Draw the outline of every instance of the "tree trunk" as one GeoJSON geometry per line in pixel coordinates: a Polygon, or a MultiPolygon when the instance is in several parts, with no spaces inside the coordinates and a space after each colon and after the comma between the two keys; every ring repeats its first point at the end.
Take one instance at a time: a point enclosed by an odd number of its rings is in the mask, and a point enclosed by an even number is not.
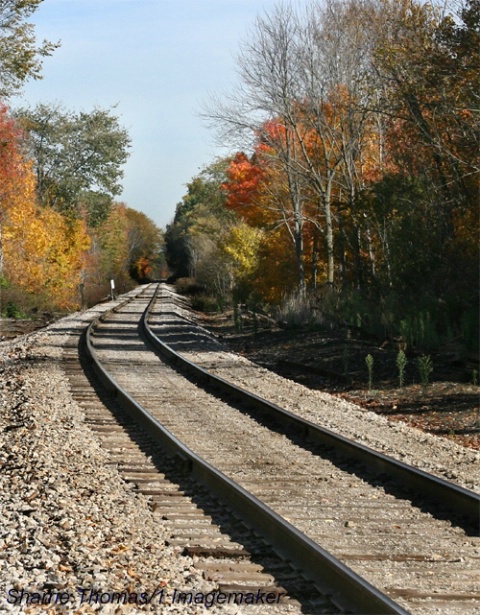
{"type": "Polygon", "coordinates": [[[295,210],[294,236],[296,260],[297,265],[298,283],[299,292],[303,296],[306,292],[306,287],[304,266],[303,259],[304,250],[303,233],[303,220],[301,212],[295,210]]]}
{"type": "Polygon", "coordinates": [[[334,245],[333,222],[331,208],[331,188],[329,184],[324,197],[325,228],[325,232],[327,253],[327,283],[333,287],[334,282],[334,245]]]}
{"type": "Polygon", "coordinates": [[[342,288],[347,288],[347,271],[345,242],[345,233],[343,223],[343,212],[340,206],[338,213],[338,222],[339,234],[338,241],[340,249],[340,260],[341,282],[342,288]]]}

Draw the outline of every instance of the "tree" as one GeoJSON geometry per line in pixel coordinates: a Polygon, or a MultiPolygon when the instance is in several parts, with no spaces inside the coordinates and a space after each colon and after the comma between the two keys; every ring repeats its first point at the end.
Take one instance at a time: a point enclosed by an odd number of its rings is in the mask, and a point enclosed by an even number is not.
{"type": "Polygon", "coordinates": [[[78,305],[78,291],[79,277],[83,262],[83,255],[89,244],[89,239],[81,221],[68,222],[64,217],[49,208],[40,209],[36,202],[36,183],[31,161],[25,158],[21,145],[22,134],[15,121],[8,113],[4,105],[0,110],[0,213],[0,278],[7,287],[14,286],[26,296],[32,297],[37,302],[49,301],[54,307],[70,308],[78,305]]]}
{"type": "Polygon", "coordinates": [[[219,246],[221,251],[226,257],[231,273],[232,287],[237,300],[243,302],[247,301],[254,287],[254,280],[258,275],[259,255],[261,246],[264,239],[264,232],[260,229],[252,227],[242,220],[240,220],[231,226],[226,234],[221,238],[219,246]]]}
{"type": "Polygon", "coordinates": [[[244,45],[238,62],[245,89],[240,95],[240,106],[248,120],[244,127],[251,125],[259,111],[267,114],[267,121],[260,125],[256,124],[255,130],[261,141],[271,153],[271,164],[279,168],[285,179],[285,184],[288,188],[287,199],[280,199],[281,207],[281,215],[291,235],[295,253],[298,277],[298,285],[301,292],[305,292],[304,249],[303,233],[304,219],[303,177],[298,173],[297,163],[299,151],[297,146],[298,128],[298,87],[299,73],[298,54],[301,25],[297,16],[291,7],[283,5],[276,8],[271,16],[257,17],[254,39],[250,43],[244,45]]]}
{"type": "MultiPolygon", "coordinates": [[[[277,223],[284,222],[292,241],[295,255],[299,290],[303,293],[306,289],[305,252],[305,233],[309,231],[314,238],[311,248],[313,264],[318,263],[319,237],[323,237],[325,248],[326,281],[332,286],[335,279],[335,217],[333,202],[342,180],[342,170],[348,162],[352,174],[363,133],[364,115],[361,105],[365,92],[363,84],[367,62],[363,59],[368,45],[352,18],[355,12],[353,4],[332,0],[324,10],[314,3],[304,16],[283,3],[272,14],[257,18],[252,39],[243,45],[238,61],[242,85],[226,103],[214,99],[208,116],[220,124],[226,136],[248,133],[264,146],[264,158],[283,184],[273,199],[279,204],[277,223]],[[356,48],[348,50],[346,41],[350,41],[356,48]]],[[[316,285],[316,264],[312,267],[311,284],[316,285]]]]}
{"type": "Polygon", "coordinates": [[[42,58],[51,55],[60,43],[52,43],[45,40],[38,46],[35,37],[33,25],[25,21],[37,10],[43,0],[1,0],[0,5],[0,98],[5,99],[20,91],[25,81],[30,78],[41,79],[42,58]]]}
{"type": "Polygon", "coordinates": [[[162,252],[164,240],[162,231],[154,224],[150,218],[143,213],[127,207],[125,212],[128,223],[127,228],[128,264],[129,272],[132,278],[139,282],[144,282],[152,277],[159,277],[159,265],[163,258],[162,252]]]}
{"type": "Polygon", "coordinates": [[[171,224],[167,226],[165,237],[167,263],[176,277],[195,277],[198,272],[199,263],[205,273],[204,280],[208,280],[209,263],[212,259],[212,251],[218,240],[228,229],[235,217],[233,213],[225,208],[226,195],[222,187],[227,178],[226,171],[229,163],[229,159],[219,159],[205,168],[187,184],[187,193],[177,205],[175,215],[171,224]]]}
{"type": "Polygon", "coordinates": [[[276,302],[284,291],[314,289],[318,280],[335,286],[335,295],[318,293],[324,303],[341,308],[344,320],[354,319],[396,335],[410,322],[432,328],[432,340],[440,330],[451,337],[474,329],[464,323],[478,322],[478,255],[480,158],[478,54],[480,43],[480,5],[478,0],[443,2],[412,0],[314,0],[303,9],[281,4],[270,14],[257,18],[251,37],[242,46],[238,63],[241,85],[224,99],[214,99],[205,114],[219,131],[224,143],[243,144],[227,169],[225,205],[249,225],[264,232],[255,275],[262,296],[276,302]]]}
{"type": "Polygon", "coordinates": [[[6,106],[0,103],[0,232],[0,277],[3,276],[4,263],[3,240],[3,228],[9,216],[10,212],[24,196],[28,200],[34,193],[34,184],[31,180],[31,170],[22,154],[21,147],[22,134],[16,122],[10,115],[6,106]]]}
{"type": "Polygon", "coordinates": [[[271,179],[271,174],[269,173],[268,162],[262,154],[263,146],[260,145],[251,157],[243,152],[239,152],[232,158],[226,172],[226,180],[221,186],[226,195],[225,206],[233,211],[252,226],[266,229],[277,222],[279,211],[278,205],[271,200],[269,186],[271,179]]]}
{"type": "MultiPolygon", "coordinates": [[[[79,305],[79,288],[85,255],[90,245],[90,239],[82,220],[69,220],[50,208],[41,208],[37,206],[33,195],[29,200],[23,200],[21,207],[13,209],[5,226],[5,272],[8,282],[20,289],[38,305],[48,305],[56,309],[76,309],[79,305]]],[[[32,173],[32,186],[35,179],[32,173]]]]}
{"type": "Polygon", "coordinates": [[[95,109],[89,113],[83,112],[75,113],[65,111],[56,106],[40,104],[32,110],[20,109],[16,114],[28,136],[27,143],[35,165],[39,198],[42,205],[52,207],[58,211],[78,216],[82,205],[87,208],[87,215],[96,223],[106,216],[113,197],[121,192],[122,166],[127,160],[130,141],[127,131],[120,126],[118,118],[109,110],[95,109]]]}
{"type": "Polygon", "coordinates": [[[159,267],[163,258],[163,235],[159,228],[144,214],[128,207],[123,203],[116,202],[112,206],[108,217],[91,232],[92,238],[92,246],[90,251],[89,262],[85,277],[85,284],[87,295],[95,297],[94,287],[103,288],[104,295],[110,279],[114,279],[118,291],[122,292],[133,286],[133,281],[143,282],[159,275],[159,267]]]}
{"type": "Polygon", "coordinates": [[[470,182],[471,176],[480,172],[478,119],[479,83],[478,79],[480,34],[477,0],[467,0],[454,18],[449,15],[445,16],[434,6],[406,0],[399,2],[384,0],[374,17],[377,28],[377,42],[374,52],[374,64],[380,79],[384,85],[385,96],[382,103],[388,109],[398,145],[395,152],[402,168],[407,164],[412,173],[422,173],[437,189],[445,208],[437,213],[445,220],[445,212],[448,219],[452,206],[462,200],[477,199],[477,192],[470,182]],[[417,146],[413,157],[411,146],[413,141],[417,146]]]}
{"type": "Polygon", "coordinates": [[[389,249],[392,283],[408,278],[412,306],[428,297],[437,310],[438,301],[442,301],[457,319],[465,310],[475,309],[479,297],[473,289],[478,285],[479,157],[478,64],[480,39],[479,4],[477,0],[467,0],[458,4],[448,3],[450,11],[446,13],[433,4],[406,0],[399,2],[382,0],[370,15],[370,21],[376,27],[372,57],[382,94],[377,112],[385,117],[386,137],[390,158],[394,164],[383,186],[389,188],[389,195],[382,187],[382,180],[374,190],[386,203],[396,203],[395,215],[387,225],[382,224],[389,249]],[[408,276],[402,276],[406,266],[402,248],[410,245],[409,261],[420,265],[408,276]],[[416,229],[424,228],[424,239],[415,241],[416,233],[410,223],[416,219],[416,229]],[[416,297],[412,287],[423,289],[416,297]]]}

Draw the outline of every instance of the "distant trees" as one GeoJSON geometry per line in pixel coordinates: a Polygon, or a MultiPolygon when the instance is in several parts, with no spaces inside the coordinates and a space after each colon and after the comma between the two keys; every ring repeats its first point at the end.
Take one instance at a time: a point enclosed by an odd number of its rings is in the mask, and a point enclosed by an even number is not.
{"type": "Polygon", "coordinates": [[[177,207],[173,223],[166,228],[165,245],[167,263],[175,276],[193,278],[222,304],[233,293],[239,299],[247,297],[251,291],[263,234],[261,230],[251,227],[239,218],[234,211],[226,205],[226,193],[224,185],[228,178],[226,173],[230,160],[220,159],[208,166],[187,185],[187,193],[177,207]]]}
{"type": "Polygon", "coordinates": [[[228,229],[232,222],[232,215],[224,208],[224,196],[221,190],[221,186],[224,180],[227,161],[219,160],[207,167],[187,185],[187,193],[177,206],[173,223],[167,227],[165,237],[167,262],[170,268],[182,277],[196,277],[200,283],[205,284],[214,292],[222,294],[231,287],[231,283],[229,271],[219,254],[219,240],[228,229]]]}
{"type": "MultiPolygon", "coordinates": [[[[239,87],[223,98],[214,98],[204,114],[218,130],[222,140],[242,149],[230,158],[220,189],[224,208],[234,214],[233,226],[241,221],[262,234],[256,256],[257,268],[251,276],[250,291],[273,303],[292,292],[316,296],[325,314],[384,333],[407,335],[413,339],[461,338],[469,343],[478,327],[479,134],[478,53],[480,46],[480,5],[478,0],[439,3],[416,0],[327,0],[301,7],[284,3],[257,19],[248,40],[243,43],[238,59],[239,87]]],[[[173,236],[179,229],[177,218],[168,233],[173,236]]],[[[236,262],[230,260],[230,275],[235,278],[236,262]]]]}
{"type": "Polygon", "coordinates": [[[120,162],[124,160],[128,135],[108,113],[96,110],[91,114],[53,114],[55,121],[51,119],[41,138],[39,130],[34,137],[38,140],[33,148],[31,137],[22,130],[27,115],[23,113],[21,122],[10,114],[4,104],[0,109],[0,206],[0,312],[6,314],[25,312],[34,307],[54,309],[72,309],[86,303],[94,303],[108,295],[109,279],[114,278],[119,291],[128,289],[136,282],[143,282],[157,275],[163,241],[162,233],[147,216],[113,201],[112,195],[120,190],[120,162]],[[34,151],[35,159],[29,158],[34,151]]]}
{"type": "Polygon", "coordinates": [[[84,271],[85,295],[87,301],[93,302],[100,292],[105,292],[105,282],[114,279],[117,291],[123,292],[132,286],[132,281],[143,283],[159,277],[160,273],[160,268],[163,263],[163,233],[145,214],[129,208],[123,203],[114,202],[111,207],[107,218],[90,230],[91,242],[91,247],[87,255],[84,271]]]}

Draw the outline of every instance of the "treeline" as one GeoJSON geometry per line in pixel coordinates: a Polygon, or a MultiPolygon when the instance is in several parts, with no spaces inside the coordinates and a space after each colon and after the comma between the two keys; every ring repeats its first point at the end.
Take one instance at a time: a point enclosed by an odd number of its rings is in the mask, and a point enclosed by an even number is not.
{"type": "Polygon", "coordinates": [[[205,114],[226,142],[243,144],[242,149],[231,157],[213,164],[192,181],[166,234],[169,262],[179,276],[193,276],[222,302],[233,294],[235,301],[292,307],[292,319],[301,312],[310,320],[350,323],[382,336],[403,336],[408,343],[429,349],[451,340],[470,348],[478,345],[479,91],[480,1],[476,0],[435,3],[416,0],[327,0],[298,8],[282,3],[271,13],[258,18],[249,39],[244,42],[238,57],[239,87],[228,96],[213,100],[205,114]]]}
{"type": "Polygon", "coordinates": [[[7,101],[20,90],[27,78],[40,78],[42,58],[51,54],[57,45],[47,42],[37,47],[32,25],[26,21],[43,0],[7,0],[0,5],[0,97],[4,102],[0,103],[0,309],[3,316],[20,316],[34,309],[69,310],[97,302],[107,297],[110,291],[110,279],[114,280],[117,291],[121,292],[157,274],[164,235],[147,216],[114,200],[121,193],[122,167],[128,156],[130,138],[111,109],[94,109],[89,112],[68,111],[57,105],[40,104],[33,108],[8,109],[7,101]]]}

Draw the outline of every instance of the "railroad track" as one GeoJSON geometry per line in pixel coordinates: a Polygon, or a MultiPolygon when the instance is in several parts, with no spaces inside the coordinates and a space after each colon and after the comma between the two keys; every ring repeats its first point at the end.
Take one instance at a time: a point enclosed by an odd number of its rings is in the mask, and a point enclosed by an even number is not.
{"type": "Polygon", "coordinates": [[[301,578],[289,563],[279,559],[268,544],[241,523],[226,506],[216,499],[207,489],[199,487],[198,482],[189,477],[181,460],[166,453],[116,400],[116,396],[99,385],[91,366],[83,355],[79,364],[76,355],[76,347],[72,344],[64,357],[73,395],[84,409],[86,422],[97,435],[104,448],[109,452],[110,462],[116,466],[124,480],[149,499],[152,510],[168,528],[170,533],[168,544],[181,550],[184,555],[191,556],[206,580],[211,582],[211,590],[228,594],[240,593],[246,596],[247,592],[254,594],[256,601],[259,590],[282,613],[283,607],[289,613],[301,610],[301,604],[294,598],[295,592],[302,596],[302,602],[310,602],[310,613],[340,613],[328,599],[320,600],[311,582],[301,578]],[[275,571],[274,576],[267,571],[275,571]]]}
{"type": "MultiPolygon", "coordinates": [[[[197,512],[213,510],[209,522],[233,509],[245,524],[218,522],[227,529],[217,540],[221,553],[234,549],[251,559],[233,568],[241,582],[229,585],[236,591],[265,587],[271,590],[272,600],[295,600],[304,612],[341,612],[347,609],[357,613],[434,613],[446,608],[447,613],[471,613],[480,608],[480,595],[475,578],[479,555],[478,539],[470,535],[478,509],[478,496],[435,479],[432,484],[424,473],[417,474],[380,457],[368,458],[370,452],[362,446],[358,454],[352,444],[329,433],[320,434],[310,425],[296,423],[288,413],[275,411],[258,398],[248,401],[245,394],[201,370],[186,380],[158,358],[147,344],[161,345],[154,334],[156,319],[171,319],[170,339],[183,346],[187,341],[178,330],[178,313],[165,314],[165,305],[173,299],[164,286],[161,297],[150,305],[152,326],[148,325],[144,310],[154,295],[151,287],[141,296],[91,325],[87,342],[106,387],[113,393],[117,384],[124,390],[114,395],[130,412],[140,418],[152,441],[159,438],[166,451],[156,463],[130,462],[119,453],[130,448],[123,439],[116,462],[125,468],[125,476],[152,498],[152,504],[168,523],[172,500],[180,502],[179,496],[166,495],[165,480],[171,476],[183,495],[198,492],[198,487],[180,487],[187,480],[198,480],[207,486],[207,495],[215,494],[214,503],[195,503],[196,509],[176,518],[183,523],[188,538],[173,537],[198,557],[204,551],[211,556],[210,536],[203,539],[191,529],[197,512]],[[454,505],[439,512],[437,500],[444,500],[447,494],[454,505]],[[215,395],[198,390],[199,379],[215,389],[215,395]],[[407,500],[402,472],[408,472],[411,494],[407,500]],[[259,546],[252,546],[252,527],[263,537],[259,546]],[[271,548],[267,557],[265,539],[284,559],[276,557],[271,548]],[[422,489],[422,511],[410,501],[419,502],[418,490],[422,489]],[[213,467],[204,467],[199,456],[208,460],[213,467]],[[226,395],[234,398],[233,406],[225,403],[226,395]],[[241,526],[239,540],[231,539],[241,526]],[[432,496],[425,499],[426,484],[432,496]],[[170,441],[166,429],[175,435],[170,441]],[[436,511],[443,519],[433,518],[436,511]],[[435,579],[434,585],[424,579],[435,579]]],[[[231,561],[211,563],[210,558],[198,562],[210,579],[225,590],[231,561]]],[[[107,431],[113,443],[126,436],[129,429],[113,427],[112,419],[92,415],[91,419],[101,433],[107,431]]],[[[162,351],[179,365],[180,356],[162,345],[162,351]]],[[[145,447],[145,436],[136,435],[139,447],[145,447]]]]}

